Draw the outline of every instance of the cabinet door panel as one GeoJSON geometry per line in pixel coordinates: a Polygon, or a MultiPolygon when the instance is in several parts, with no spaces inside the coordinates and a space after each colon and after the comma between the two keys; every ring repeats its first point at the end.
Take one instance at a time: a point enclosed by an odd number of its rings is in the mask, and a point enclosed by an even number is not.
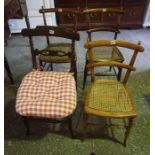
{"type": "Polygon", "coordinates": [[[123,17],[122,18],[121,23],[133,23],[131,24],[136,23],[141,23],[141,22],[143,18],[143,14],[144,8],[142,7],[126,7],[125,9],[125,13],[123,17]]]}
{"type": "MultiPolygon", "coordinates": [[[[119,8],[122,7],[125,9],[125,13],[122,18],[120,23],[120,27],[123,28],[139,28],[142,26],[145,9],[147,5],[148,0],[83,0],[74,0],[76,1],[68,0],[55,0],[55,1],[59,7],[76,7],[74,8],[80,7],[80,9],[83,9],[87,7],[89,8],[106,7],[110,8],[111,7],[119,8]]],[[[103,17],[98,16],[92,17],[92,25],[95,26],[109,26],[109,27],[117,25],[117,19],[115,18],[116,16],[112,14],[107,14],[109,15],[103,15],[103,17]]],[[[87,17],[83,14],[84,15],[79,15],[78,24],[77,24],[80,29],[87,28],[88,28],[89,24],[87,17]]],[[[60,21],[59,19],[59,23],[61,26],[61,23],[65,23],[66,25],[67,27],[67,21],[66,24],[63,19],[63,17],[60,21]]]]}

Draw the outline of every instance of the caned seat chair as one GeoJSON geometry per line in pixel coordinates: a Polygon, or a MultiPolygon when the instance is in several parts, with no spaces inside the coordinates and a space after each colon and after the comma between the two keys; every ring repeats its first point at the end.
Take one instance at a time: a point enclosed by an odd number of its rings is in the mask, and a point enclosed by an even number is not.
{"type": "MultiPolygon", "coordinates": [[[[72,116],[76,108],[76,89],[75,80],[73,74],[74,74],[74,70],[70,72],[64,72],[48,71],[37,69],[39,65],[36,62],[36,60],[32,60],[35,62],[34,70],[26,75],[24,77],[18,91],[16,99],[16,112],[23,117],[26,127],[26,134],[30,134],[29,124],[29,120],[44,120],[55,123],[59,123],[62,122],[67,123],[73,137],[72,126],[72,116]]],[[[50,29],[45,26],[44,30],[36,28],[34,29],[22,29],[22,35],[29,38],[30,44],[33,44],[32,40],[38,36],[42,37],[49,36],[54,36],[66,38],[68,39],[79,40],[79,34],[74,32],[68,32],[64,30],[56,28],[52,28],[50,29]]],[[[39,50],[37,49],[32,52],[36,58],[39,54],[44,52],[44,50],[39,50]]],[[[60,54],[63,54],[60,50],[60,54]]]]}
{"type": "MultiPolygon", "coordinates": [[[[55,51],[62,51],[66,53],[70,53],[72,52],[74,54],[72,58],[72,61],[70,61],[70,59],[65,56],[63,56],[59,57],[46,54],[46,56],[41,54],[40,53],[39,60],[41,65],[44,69],[44,67],[46,64],[50,64],[51,68],[52,71],[53,69],[52,64],[55,63],[72,63],[72,67],[73,67],[75,71],[75,78],[77,75],[76,56],[76,54],[74,42],[70,43],[67,42],[51,43],[49,36],[46,37],[47,43],[47,48],[46,46],[45,51],[47,50],[52,52],[55,51]]],[[[77,17],[77,13],[75,9],[69,8],[44,8],[42,5],[42,7],[39,11],[43,16],[44,27],[45,26],[49,26],[50,28],[49,22],[48,24],[47,20],[49,16],[49,13],[59,14],[60,18],[63,16],[65,16],[65,19],[71,21],[70,23],[71,23],[69,27],[63,26],[60,27],[63,29],[65,29],[64,28],[70,31],[76,32],[77,31],[76,27],[77,17]]],[[[40,28],[42,28],[42,26],[37,26],[40,28]]]]}
{"type": "MultiPolygon", "coordinates": [[[[95,40],[93,36],[95,34],[93,33],[102,32],[109,32],[106,34],[113,34],[114,36],[115,37],[111,38],[108,36],[108,38],[105,37],[104,34],[102,39],[117,39],[117,36],[119,32],[120,34],[119,27],[120,22],[122,14],[124,13],[122,9],[110,8],[95,8],[93,9],[86,9],[83,11],[87,16],[88,21],[89,25],[89,29],[86,31],[88,35],[88,41],[92,41],[95,40]],[[104,19],[107,19],[108,17],[108,19],[112,25],[108,27],[102,26],[102,27],[96,24],[96,20],[101,20],[104,25],[104,19]]],[[[121,52],[116,46],[109,47],[103,46],[105,47],[99,47],[92,49],[93,54],[94,58],[93,61],[98,62],[108,61],[112,61],[123,62],[124,60],[124,58],[121,52]]],[[[118,72],[113,66],[114,74],[111,73],[111,66],[110,69],[108,73],[97,73],[95,74],[99,76],[104,75],[116,75],[118,80],[120,80],[121,76],[121,69],[118,68],[118,72]]],[[[89,75],[86,67],[90,60],[88,52],[86,52],[86,61],[84,70],[83,87],[84,88],[86,83],[87,75],[89,75]]],[[[105,25],[107,24],[106,22],[105,25]]],[[[98,37],[97,40],[99,39],[98,37]]]]}
{"type": "Polygon", "coordinates": [[[91,83],[88,90],[87,91],[85,99],[83,120],[84,128],[84,135],[85,137],[87,127],[88,125],[102,127],[107,127],[112,129],[114,127],[124,127],[126,130],[123,143],[126,147],[126,142],[132,126],[133,126],[133,121],[137,114],[135,103],[131,95],[127,86],[127,83],[130,73],[136,69],[133,66],[137,56],[138,52],[143,52],[144,48],[140,45],[140,42],[137,44],[120,40],[96,40],[98,41],[93,41],[85,43],[84,48],[88,49],[88,53],[90,58],[89,64],[87,64],[87,67],[90,71],[91,75],[91,83]],[[125,64],[121,62],[112,61],[94,62],[92,49],[96,47],[102,47],[100,46],[112,47],[114,46],[121,47],[126,50],[126,49],[134,51],[130,61],[129,64],[125,64]],[[96,67],[100,67],[102,66],[109,66],[113,67],[113,66],[125,69],[127,70],[124,77],[121,81],[115,80],[110,78],[106,78],[96,79],[95,81],[95,69],[96,67]],[[108,122],[110,122],[105,124],[95,123],[89,120],[88,119],[89,116],[95,116],[99,118],[104,118],[108,122]],[[111,123],[111,121],[116,119],[117,120],[118,118],[118,123],[111,123]],[[125,121],[123,124],[120,124],[119,118],[125,121]]]}

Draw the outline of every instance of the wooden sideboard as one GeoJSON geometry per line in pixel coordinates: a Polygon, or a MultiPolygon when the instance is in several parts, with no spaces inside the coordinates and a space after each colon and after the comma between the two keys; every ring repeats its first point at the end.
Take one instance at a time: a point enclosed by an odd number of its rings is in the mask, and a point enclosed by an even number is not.
{"type": "MultiPolygon", "coordinates": [[[[111,7],[118,8],[123,8],[123,9],[125,12],[121,19],[120,26],[120,28],[138,28],[142,27],[143,22],[147,6],[149,0],[73,0],[55,0],[55,7],[65,8],[66,7],[70,7],[81,10],[81,11],[86,8],[93,8],[97,7],[98,8],[103,7],[107,7],[107,8],[111,7]]],[[[106,26],[111,27],[114,25],[113,21],[113,17],[114,16],[110,15],[105,18],[104,22],[101,22],[100,18],[96,18],[94,22],[94,26],[98,26],[96,27],[102,26],[106,26]]],[[[85,14],[84,16],[82,13],[78,15],[78,19],[77,24],[78,29],[84,29],[88,28],[88,21],[85,14]]],[[[72,21],[70,20],[69,19],[67,15],[66,16],[56,15],[58,25],[63,26],[69,26],[72,21]]]]}

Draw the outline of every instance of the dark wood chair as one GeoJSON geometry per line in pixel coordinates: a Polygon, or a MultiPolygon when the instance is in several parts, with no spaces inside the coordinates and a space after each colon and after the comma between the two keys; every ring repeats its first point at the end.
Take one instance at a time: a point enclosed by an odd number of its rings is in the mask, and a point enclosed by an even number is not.
{"type": "MultiPolygon", "coordinates": [[[[62,29],[66,28],[65,29],[72,32],[77,32],[76,23],[77,25],[77,11],[75,9],[69,8],[46,8],[42,7],[39,11],[43,16],[44,25],[46,26],[50,26],[47,21],[47,17],[49,17],[45,15],[49,15],[47,14],[52,13],[59,14],[59,15],[67,17],[67,19],[71,20],[72,21],[70,27],[62,26],[61,27],[62,29]]],[[[62,51],[65,53],[74,53],[72,64],[73,68],[74,66],[75,78],[77,74],[76,58],[77,60],[76,55],[75,46],[74,42],[68,43],[60,42],[62,43],[51,43],[50,41],[50,37],[48,36],[46,36],[47,44],[47,48],[46,46],[45,50],[50,50],[52,52],[53,50],[62,51]]],[[[40,63],[44,69],[45,64],[50,64],[51,68],[52,71],[53,69],[52,64],[55,63],[69,63],[70,61],[70,59],[66,59],[68,58],[62,56],[58,58],[59,57],[54,57],[51,55],[46,55],[46,56],[41,54],[39,58],[40,63]]],[[[40,28],[43,26],[37,26],[40,28]]]]}
{"type": "MultiPolygon", "coordinates": [[[[24,34],[27,35],[29,37],[30,43],[33,62],[33,68],[36,68],[36,57],[34,53],[36,53],[37,50],[40,66],[43,69],[45,69],[47,63],[49,63],[51,68],[49,69],[52,70],[53,70],[51,63],[58,63],[56,64],[65,63],[69,63],[70,65],[70,66],[69,70],[73,72],[74,72],[75,79],[77,80],[77,72],[76,61],[75,42],[78,41],[79,41],[79,34],[76,32],[71,31],[64,29],[60,27],[54,26],[37,26],[36,29],[32,30],[33,33],[36,31],[41,33],[45,37],[50,37],[53,39],[57,39],[54,37],[57,37],[61,39],[64,38],[71,42],[69,43],[66,43],[65,41],[61,43],[60,42],[56,43],[52,43],[48,46],[40,51],[40,50],[35,48],[34,45],[32,38],[32,37],[34,34],[31,34],[31,31],[26,31],[30,33],[24,34]],[[68,48],[68,44],[72,47],[70,48],[68,48]],[[64,46],[61,46],[62,45],[64,46]]],[[[37,33],[36,35],[38,35],[37,33]]]]}
{"type": "MultiPolygon", "coordinates": [[[[90,61],[88,65],[87,63],[87,67],[90,71],[91,75],[91,83],[88,90],[85,98],[84,111],[84,115],[83,120],[84,128],[83,132],[85,137],[87,126],[103,127],[110,128],[112,132],[112,128],[116,127],[117,128],[125,128],[126,130],[123,143],[126,146],[127,139],[129,135],[131,128],[132,128],[134,119],[137,115],[137,113],[135,103],[131,95],[127,86],[127,83],[130,73],[136,69],[133,66],[137,56],[138,52],[143,52],[144,48],[140,45],[140,43],[137,44],[120,40],[99,40],[95,41],[92,41],[88,42],[83,46],[88,50],[88,54],[90,58],[90,61]],[[130,50],[134,50],[133,54],[129,63],[130,64],[125,64],[121,62],[111,61],[95,62],[94,59],[92,49],[96,47],[103,47],[101,46],[111,47],[115,46],[116,47],[121,47],[126,50],[127,48],[130,52],[130,50]],[[106,78],[102,79],[96,79],[95,81],[95,71],[96,67],[101,67],[104,66],[109,66],[114,67],[123,68],[127,70],[124,77],[122,81],[114,80],[106,78]],[[103,124],[99,123],[95,123],[87,119],[91,116],[95,116],[99,118],[103,118],[107,123],[103,124]],[[124,121],[123,125],[120,123],[120,119],[124,121]]],[[[111,131],[112,137],[114,139],[113,131],[112,133],[111,131]]]]}
{"type": "MultiPolygon", "coordinates": [[[[108,8],[95,8],[93,9],[87,9],[83,10],[83,13],[85,13],[89,22],[89,29],[87,30],[88,38],[87,40],[89,41],[93,41],[94,40],[92,36],[94,33],[99,32],[107,32],[115,34],[113,35],[115,36],[111,39],[117,39],[117,36],[119,32],[120,34],[119,27],[121,16],[124,13],[122,9],[108,8]],[[113,26],[111,27],[99,27],[98,25],[94,26],[95,24],[95,20],[99,20],[100,19],[103,24],[105,19],[106,20],[109,16],[112,21],[113,22],[111,22],[113,26]]],[[[124,58],[121,52],[117,47],[113,46],[113,47],[102,47],[95,48],[93,49],[94,57],[94,61],[97,62],[108,61],[112,61],[123,62],[124,60],[124,58]]],[[[87,51],[86,56],[86,61],[84,71],[83,88],[85,87],[87,77],[88,73],[86,65],[89,63],[90,59],[87,51]]],[[[121,76],[121,69],[117,69],[119,70],[117,72],[113,66],[114,72],[116,74],[111,74],[111,72],[107,74],[108,73],[97,73],[96,75],[100,76],[103,75],[107,76],[116,75],[118,80],[120,80],[121,76]]],[[[105,37],[104,38],[104,33],[103,35],[103,39],[109,39],[105,37]]],[[[111,66],[110,69],[109,71],[111,71],[111,66]]],[[[105,24],[106,26],[106,23],[105,24]]]]}
{"type": "Polygon", "coordinates": [[[21,30],[24,37],[29,37],[31,48],[33,55],[33,71],[29,73],[24,77],[20,86],[18,90],[16,101],[16,112],[23,117],[26,127],[26,132],[28,136],[30,132],[29,125],[29,120],[37,120],[46,121],[54,123],[61,123],[59,122],[67,123],[73,138],[72,123],[72,116],[76,108],[76,85],[74,77],[74,73],[75,69],[71,66],[72,70],[70,72],[66,72],[46,71],[40,69],[39,64],[36,63],[36,57],[41,54],[46,56],[46,52],[47,52],[54,56],[65,56],[67,60],[69,56],[70,61],[72,61],[72,53],[65,53],[61,51],[48,51],[44,49],[42,50],[37,49],[33,49],[33,38],[38,36],[42,37],[51,36],[61,37],[73,40],[73,43],[75,40],[79,40],[79,34],[75,32],[69,32],[58,28],[52,27],[43,27],[45,28],[25,29],[21,30]]]}

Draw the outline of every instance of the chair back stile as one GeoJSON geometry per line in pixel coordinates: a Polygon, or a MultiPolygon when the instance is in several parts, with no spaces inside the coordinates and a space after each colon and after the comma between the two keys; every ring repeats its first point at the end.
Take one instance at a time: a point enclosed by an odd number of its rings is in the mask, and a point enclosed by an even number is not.
{"type": "MultiPolygon", "coordinates": [[[[46,17],[45,16],[45,12],[43,12],[43,21],[45,26],[47,26],[46,17]]],[[[49,46],[50,43],[49,38],[50,37],[46,36],[47,43],[49,46]]],[[[43,9],[44,9],[43,5],[42,8],[43,9]]]]}

